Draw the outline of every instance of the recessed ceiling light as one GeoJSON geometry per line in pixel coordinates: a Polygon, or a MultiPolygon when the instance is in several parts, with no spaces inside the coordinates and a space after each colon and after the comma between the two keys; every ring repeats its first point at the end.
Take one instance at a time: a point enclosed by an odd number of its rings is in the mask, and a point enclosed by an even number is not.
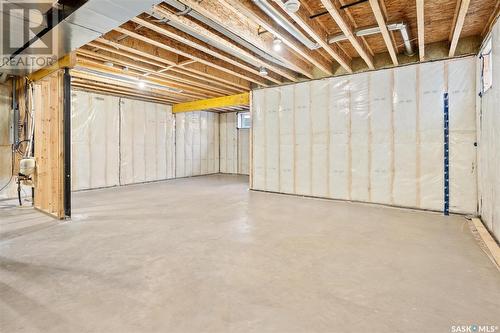
{"type": "Polygon", "coordinates": [[[140,89],[144,89],[146,86],[146,85],[145,81],[141,80],[138,81],[138,86],[140,89]]]}
{"type": "Polygon", "coordinates": [[[109,67],[113,67],[115,65],[111,62],[109,61],[106,61],[105,63],[104,61],[104,65],[109,67]]]}

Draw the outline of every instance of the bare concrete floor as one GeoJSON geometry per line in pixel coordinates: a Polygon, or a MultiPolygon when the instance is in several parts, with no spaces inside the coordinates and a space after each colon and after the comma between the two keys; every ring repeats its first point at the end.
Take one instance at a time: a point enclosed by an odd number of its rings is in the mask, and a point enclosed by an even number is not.
{"type": "Polygon", "coordinates": [[[246,177],[230,176],[208,176],[149,184],[74,193],[74,219],[70,222],[58,222],[32,210],[9,207],[0,202],[0,332],[450,332],[452,325],[500,325],[500,274],[479,247],[463,216],[444,217],[438,214],[247,191],[246,177]]]}

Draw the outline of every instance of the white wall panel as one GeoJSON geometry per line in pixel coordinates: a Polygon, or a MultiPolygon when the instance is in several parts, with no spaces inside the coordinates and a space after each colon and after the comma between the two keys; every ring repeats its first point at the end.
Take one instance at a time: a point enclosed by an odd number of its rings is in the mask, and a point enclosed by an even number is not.
{"type": "Polygon", "coordinates": [[[349,80],[345,78],[334,78],[330,80],[329,104],[329,126],[330,136],[329,171],[329,180],[330,198],[351,200],[351,192],[350,188],[352,175],[351,174],[351,120],[350,103],[349,80]]]}
{"type": "Polygon", "coordinates": [[[172,164],[172,160],[175,153],[175,149],[172,139],[173,120],[171,112],[171,107],[163,105],[125,98],[121,98],[120,107],[121,120],[120,121],[120,153],[121,157],[120,176],[120,182],[122,185],[167,179],[172,177],[173,173],[172,164]]]}
{"type": "Polygon", "coordinates": [[[311,169],[311,194],[315,196],[325,197],[329,196],[329,185],[328,181],[329,159],[329,114],[328,110],[329,80],[318,80],[311,82],[310,100],[311,114],[315,114],[311,119],[312,152],[311,169]]]}
{"type": "Polygon", "coordinates": [[[175,161],[176,167],[176,177],[188,177],[214,173],[218,173],[218,149],[219,141],[218,134],[218,115],[210,112],[187,112],[185,113],[179,113],[175,114],[175,120],[176,128],[175,132],[176,142],[176,157],[175,161]]]}
{"type": "Polygon", "coordinates": [[[371,74],[369,83],[370,123],[371,134],[370,157],[371,161],[370,170],[370,201],[377,203],[387,204],[391,204],[392,192],[392,174],[394,151],[393,133],[394,129],[392,96],[393,78],[394,73],[392,69],[384,71],[377,71],[371,74]]]}
{"type": "Polygon", "coordinates": [[[419,71],[419,86],[418,90],[419,112],[419,127],[420,131],[418,148],[419,152],[420,178],[419,177],[420,188],[420,207],[427,209],[436,210],[442,209],[443,203],[443,186],[444,178],[443,145],[444,139],[443,135],[444,117],[443,110],[444,106],[445,74],[444,72],[445,62],[432,62],[423,64],[418,67],[419,71]]]}
{"type": "Polygon", "coordinates": [[[409,66],[394,69],[394,96],[393,100],[394,106],[394,174],[393,197],[395,205],[413,207],[417,206],[417,155],[416,142],[417,114],[416,91],[416,66],[409,66]]]}
{"type": "Polygon", "coordinates": [[[279,153],[279,110],[281,107],[281,89],[277,88],[278,89],[272,89],[267,92],[266,101],[266,121],[265,125],[266,149],[266,154],[265,158],[266,164],[266,191],[279,192],[279,170],[280,166],[279,153]]]}
{"type": "Polygon", "coordinates": [[[369,85],[369,74],[360,74],[351,76],[350,85],[350,94],[351,100],[350,104],[351,120],[351,167],[352,171],[351,188],[351,199],[358,201],[370,201],[369,188],[369,179],[371,163],[371,157],[369,153],[369,137],[371,133],[370,122],[370,105],[369,101],[370,94],[368,89],[369,85]]]}
{"type": "MultiPolygon", "coordinates": [[[[265,145],[266,141],[265,132],[266,97],[267,89],[252,91],[252,147],[253,151],[252,156],[252,188],[260,190],[265,190],[266,187],[265,182],[265,145]]],[[[277,88],[269,88],[273,90],[277,88]]],[[[293,97],[291,93],[290,97],[293,97]]]]}
{"type": "Polygon", "coordinates": [[[237,147],[238,154],[238,174],[250,175],[249,174],[249,141],[250,129],[238,129],[238,149],[237,147]]]}
{"type": "Polygon", "coordinates": [[[234,174],[238,173],[238,150],[237,115],[236,111],[229,113],[223,113],[219,115],[220,137],[220,172],[223,173],[234,174]]]}
{"type": "MultiPolygon", "coordinates": [[[[294,193],[294,186],[295,182],[294,177],[294,150],[295,146],[294,144],[295,140],[294,135],[294,113],[295,107],[293,98],[286,98],[281,100],[281,107],[279,110],[279,144],[280,142],[279,153],[280,167],[279,171],[280,187],[279,192],[288,193],[294,193]]],[[[280,94],[284,96],[293,96],[294,85],[289,85],[280,88],[281,90],[280,94]]]]}
{"type": "Polygon", "coordinates": [[[474,144],[476,140],[475,105],[475,62],[473,58],[469,58],[465,60],[451,60],[448,64],[448,81],[449,101],[450,115],[449,113],[450,136],[450,163],[453,167],[450,171],[450,206],[454,211],[465,212],[475,211],[477,206],[476,157],[476,148],[474,144]]]}
{"type": "MultiPolygon", "coordinates": [[[[500,110],[500,23],[496,22],[491,34],[492,46],[492,54],[493,83],[492,87],[484,93],[482,98],[477,97],[478,111],[477,117],[479,126],[478,131],[478,141],[479,199],[481,218],[489,230],[493,233],[498,241],[500,238],[500,110]]],[[[476,89],[477,96],[480,90],[480,85],[476,89]]],[[[480,71],[478,71],[478,82],[480,83],[480,71]]],[[[476,60],[480,65],[480,59],[476,60]]]]}
{"type": "Polygon", "coordinates": [[[456,154],[451,156],[451,211],[475,213],[475,185],[473,139],[475,131],[474,108],[470,100],[473,95],[473,58],[464,58],[395,68],[264,89],[254,91],[252,103],[253,121],[253,189],[290,193],[348,200],[353,200],[435,210],[442,210],[444,206],[443,153],[443,101],[447,82],[449,86],[450,102],[451,143],[456,154]],[[276,161],[279,172],[275,173],[276,161]],[[445,64],[450,68],[446,72],[445,64]]]}
{"type": "Polygon", "coordinates": [[[80,91],[73,91],[72,96],[72,190],[78,190],[114,186],[119,185],[119,98],[80,91]]]}
{"type": "Polygon", "coordinates": [[[295,131],[295,193],[303,195],[312,195],[312,183],[311,179],[312,173],[311,163],[312,155],[312,131],[310,103],[310,82],[303,83],[300,83],[294,86],[294,96],[287,96],[283,98],[293,98],[295,106],[295,121],[294,125],[295,131]]]}

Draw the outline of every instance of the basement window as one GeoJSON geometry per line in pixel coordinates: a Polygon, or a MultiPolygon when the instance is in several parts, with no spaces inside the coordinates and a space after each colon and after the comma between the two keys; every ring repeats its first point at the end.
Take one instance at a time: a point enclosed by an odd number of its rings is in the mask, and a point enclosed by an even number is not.
{"type": "Polygon", "coordinates": [[[242,113],[238,113],[238,129],[247,129],[251,128],[251,117],[250,112],[240,112],[242,113]]]}
{"type": "Polygon", "coordinates": [[[493,74],[492,59],[492,39],[490,38],[485,45],[485,46],[481,52],[480,58],[481,60],[481,89],[482,87],[481,93],[483,94],[487,91],[492,87],[493,74]]]}

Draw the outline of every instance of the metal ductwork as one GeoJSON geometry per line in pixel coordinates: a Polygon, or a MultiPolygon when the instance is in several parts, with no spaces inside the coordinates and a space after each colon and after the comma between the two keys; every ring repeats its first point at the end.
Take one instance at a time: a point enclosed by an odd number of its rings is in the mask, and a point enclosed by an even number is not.
{"type": "Polygon", "coordinates": [[[307,37],[298,29],[278,12],[267,0],[253,0],[254,3],[265,13],[272,19],[303,44],[308,48],[312,50],[320,48],[319,44],[312,41],[307,37]]]}
{"type": "MultiPolygon", "coordinates": [[[[164,2],[179,11],[176,15],[187,15],[201,22],[237,43],[250,50],[259,56],[278,65],[286,67],[286,64],[257,47],[215,22],[209,19],[182,3],[176,0],[166,0],[164,2]]],[[[157,14],[153,12],[152,17],[161,18],[160,21],[171,25],[180,30],[192,35],[198,39],[206,41],[198,33],[178,24],[162,19],[161,14],[157,14]]],[[[222,45],[218,45],[218,47],[229,53],[240,57],[240,55],[235,53],[231,50],[226,48],[222,45]]],[[[250,59],[245,59],[248,63],[254,63],[250,59]]],[[[257,66],[259,64],[253,64],[257,66]]]]}
{"type": "MultiPolygon", "coordinates": [[[[49,24],[46,13],[52,12],[60,7],[64,8],[65,3],[76,3],[71,1],[60,0],[51,7],[40,9],[44,13],[43,18],[45,25],[30,44],[42,42],[47,45],[53,45],[51,54],[54,59],[58,59],[99,37],[143,12],[150,10],[153,6],[161,2],[161,0],[98,0],[76,1],[79,5],[70,12],[49,24]]],[[[31,47],[20,47],[17,51],[2,55],[2,59],[13,59],[9,66],[2,61],[0,65],[0,72],[16,75],[24,75],[38,70],[46,65],[34,62],[24,66],[13,65],[21,59],[27,59],[34,53],[31,47]]],[[[10,37],[22,39],[22,33],[16,34],[16,30],[23,31],[26,26],[25,18],[16,16],[15,11],[2,13],[4,20],[9,19],[11,28],[10,37]]],[[[20,6],[19,10],[27,9],[20,6]]]]}
{"type": "MultiPolygon", "coordinates": [[[[404,42],[406,54],[410,56],[414,54],[409,35],[409,31],[407,23],[402,22],[402,23],[387,24],[387,29],[390,31],[400,31],[402,38],[404,42]]],[[[377,26],[368,28],[360,29],[355,31],[355,35],[360,37],[363,36],[373,35],[379,33],[380,33],[380,28],[377,26]]],[[[331,37],[328,40],[329,44],[345,40],[348,38],[343,34],[339,34],[331,37]]]]}

